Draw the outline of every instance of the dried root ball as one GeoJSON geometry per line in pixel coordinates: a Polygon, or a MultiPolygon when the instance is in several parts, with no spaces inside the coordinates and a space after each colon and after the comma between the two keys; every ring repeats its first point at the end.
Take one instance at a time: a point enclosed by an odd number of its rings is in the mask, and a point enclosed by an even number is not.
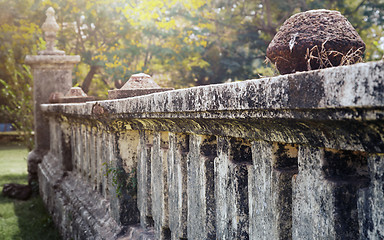
{"type": "Polygon", "coordinates": [[[352,64],[361,61],[361,57],[365,50],[365,44],[361,38],[348,20],[337,11],[325,10],[313,10],[305,12],[299,13],[292,16],[286,20],[267,48],[267,57],[276,67],[281,74],[287,74],[297,72],[336,66],[352,64]]]}

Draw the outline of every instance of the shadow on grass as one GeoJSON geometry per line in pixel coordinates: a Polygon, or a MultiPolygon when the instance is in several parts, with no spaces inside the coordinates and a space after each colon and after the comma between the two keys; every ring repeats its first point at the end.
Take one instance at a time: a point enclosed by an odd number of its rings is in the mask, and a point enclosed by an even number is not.
{"type": "MultiPolygon", "coordinates": [[[[48,213],[40,196],[36,194],[26,201],[11,199],[0,195],[0,237],[2,239],[10,239],[14,240],[18,239],[25,240],[50,240],[61,239],[61,238],[53,223],[51,218],[48,213]]],[[[0,188],[2,191],[3,184],[14,182],[12,183],[26,184],[28,175],[24,174],[15,175],[4,175],[0,176],[0,188]]]]}
{"type": "Polygon", "coordinates": [[[11,183],[27,184],[27,178],[28,178],[27,174],[8,174],[6,175],[0,175],[0,187],[2,191],[2,189],[4,184],[11,183]]]}

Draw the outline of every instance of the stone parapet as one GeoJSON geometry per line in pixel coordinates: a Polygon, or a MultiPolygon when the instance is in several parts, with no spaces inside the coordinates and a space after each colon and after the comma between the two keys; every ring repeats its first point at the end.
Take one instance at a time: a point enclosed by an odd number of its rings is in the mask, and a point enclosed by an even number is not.
{"type": "Polygon", "coordinates": [[[191,88],[123,99],[70,104],[42,104],[41,109],[49,119],[51,147],[39,168],[40,191],[65,238],[126,239],[379,239],[384,237],[384,226],[382,222],[383,191],[382,186],[384,142],[384,87],[384,62],[372,62],[347,66],[248,81],[191,88]],[[89,235],[79,235],[79,229],[89,235]]]}

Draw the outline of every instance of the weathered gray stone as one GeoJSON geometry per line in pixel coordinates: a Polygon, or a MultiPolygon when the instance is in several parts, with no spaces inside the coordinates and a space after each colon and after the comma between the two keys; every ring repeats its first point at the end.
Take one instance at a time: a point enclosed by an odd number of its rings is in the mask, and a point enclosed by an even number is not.
{"type": "Polygon", "coordinates": [[[92,192],[90,185],[81,180],[82,178],[73,174],[63,175],[61,171],[57,171],[55,165],[52,165],[54,157],[46,155],[50,160],[45,159],[39,168],[39,176],[40,190],[44,201],[47,205],[49,211],[53,213],[53,220],[60,226],[60,230],[64,238],[85,239],[95,238],[104,239],[115,239],[121,230],[119,226],[109,215],[109,205],[108,201],[104,200],[96,192],[92,192]],[[90,192],[83,190],[88,188],[90,192]]]}
{"type": "Polygon", "coordinates": [[[168,133],[163,132],[163,133],[158,132],[154,134],[153,147],[151,165],[151,179],[152,213],[153,218],[154,222],[154,227],[156,234],[156,239],[166,239],[167,232],[169,228],[168,187],[168,158],[169,140],[168,133]]]}
{"type": "Polygon", "coordinates": [[[357,209],[357,192],[362,188],[367,186],[368,178],[366,178],[366,161],[365,156],[358,153],[341,152],[337,152],[307,147],[300,147],[298,156],[299,166],[299,172],[293,183],[293,213],[292,234],[293,239],[300,239],[304,238],[315,239],[358,239],[359,235],[357,209]]]}
{"type": "Polygon", "coordinates": [[[297,171],[297,150],[291,146],[286,146],[279,144],[273,144],[265,142],[253,142],[252,147],[253,168],[250,172],[249,196],[250,212],[250,218],[249,222],[250,226],[250,235],[258,239],[292,239],[292,235],[291,231],[292,227],[292,177],[297,171]]]}
{"type": "Polygon", "coordinates": [[[230,160],[229,159],[230,154],[229,151],[229,141],[225,138],[218,138],[217,150],[218,154],[217,158],[215,160],[215,188],[216,210],[216,235],[217,239],[230,239],[230,235],[231,227],[229,221],[230,217],[229,215],[229,211],[233,205],[231,201],[230,196],[228,193],[229,169],[230,160]]]}
{"type": "Polygon", "coordinates": [[[81,165],[83,153],[82,147],[81,132],[81,126],[82,125],[78,124],[74,131],[75,131],[76,138],[75,147],[76,151],[75,158],[75,164],[77,172],[81,172],[81,165]]]}
{"type": "Polygon", "coordinates": [[[117,99],[145,95],[153,93],[162,92],[166,91],[173,90],[173,88],[162,88],[156,83],[155,83],[149,75],[142,73],[138,73],[140,74],[135,74],[130,77],[130,78],[124,85],[121,89],[115,90],[109,90],[108,93],[108,98],[111,99],[117,99]]]}
{"type": "MultiPolygon", "coordinates": [[[[130,161],[131,159],[126,159],[125,153],[121,154],[123,149],[119,143],[124,142],[121,138],[122,133],[117,134],[113,132],[110,135],[108,147],[109,147],[109,154],[107,164],[105,164],[106,171],[106,175],[108,179],[108,197],[111,203],[111,215],[120,225],[125,226],[131,224],[135,224],[139,222],[139,213],[137,208],[136,195],[136,190],[128,189],[131,185],[131,181],[135,181],[136,176],[132,170],[135,166],[130,163],[124,161],[126,160],[130,161]]],[[[135,140],[131,142],[134,144],[135,140]]]]}
{"type": "Polygon", "coordinates": [[[130,226],[127,232],[123,237],[117,239],[120,240],[153,240],[155,239],[153,230],[147,230],[142,228],[138,225],[139,226],[130,226]]]}
{"type": "Polygon", "coordinates": [[[149,227],[153,227],[152,205],[151,186],[151,161],[153,141],[153,136],[151,132],[142,131],[140,134],[140,141],[138,149],[138,166],[137,170],[138,174],[137,176],[138,184],[138,206],[140,213],[140,223],[143,228],[149,227]]]}
{"type": "Polygon", "coordinates": [[[64,95],[60,92],[57,92],[51,93],[49,100],[50,103],[79,103],[83,102],[92,101],[96,99],[92,96],[88,96],[80,87],[71,87],[68,92],[64,95]]]}
{"type": "Polygon", "coordinates": [[[358,205],[359,215],[359,219],[360,239],[384,239],[384,201],[383,203],[384,195],[384,159],[382,155],[372,155],[368,157],[369,174],[371,181],[369,187],[364,189],[361,189],[359,193],[358,205]]]}
{"type": "Polygon", "coordinates": [[[252,159],[250,146],[236,138],[229,139],[223,138],[219,138],[217,142],[217,157],[215,160],[215,180],[216,220],[216,237],[219,239],[249,239],[249,190],[248,192],[249,175],[252,165],[252,159]]]}
{"type": "Polygon", "coordinates": [[[80,61],[80,56],[65,56],[64,52],[55,49],[56,32],[58,31],[58,26],[55,19],[53,7],[47,10],[47,18],[42,27],[45,32],[45,36],[47,44],[47,49],[41,52],[36,56],[26,55],[25,63],[31,66],[34,80],[34,95],[34,116],[35,148],[29,156],[28,159],[28,165],[29,181],[30,183],[37,180],[37,165],[42,161],[44,154],[50,149],[49,128],[47,131],[47,126],[49,126],[48,120],[43,115],[40,105],[44,103],[49,103],[50,95],[55,92],[64,94],[72,87],[72,69],[74,65],[80,61]]]}
{"type": "Polygon", "coordinates": [[[104,146],[103,141],[103,131],[102,129],[98,129],[98,133],[97,131],[95,146],[96,150],[96,163],[95,172],[96,184],[96,188],[99,193],[102,193],[102,182],[104,171],[103,172],[104,167],[103,162],[104,158],[103,157],[103,150],[104,146]]]}
{"type": "Polygon", "coordinates": [[[55,12],[53,8],[49,7],[46,12],[47,17],[41,28],[44,32],[44,34],[46,42],[46,48],[48,49],[39,52],[39,55],[65,55],[65,51],[60,51],[55,48],[55,43],[57,32],[58,32],[60,28],[56,21],[55,16],[55,12]]]}
{"type": "MultiPolygon", "coordinates": [[[[171,131],[181,132],[186,131],[209,135],[213,132],[236,137],[247,137],[255,139],[263,139],[267,141],[306,144],[310,142],[320,147],[373,152],[384,152],[384,144],[380,141],[382,133],[381,128],[376,126],[375,120],[381,118],[382,114],[381,108],[384,97],[383,93],[384,83],[381,74],[383,67],[383,62],[376,62],[315,71],[311,72],[228,84],[199,87],[174,91],[129,99],[115,100],[99,102],[106,112],[110,109],[109,116],[118,119],[127,119],[126,125],[133,129],[144,128],[159,131],[171,131]],[[204,120],[213,118],[218,120],[214,122],[204,120]],[[355,130],[350,134],[346,134],[351,129],[355,130]],[[362,106],[372,106],[368,110],[362,106]],[[307,109],[307,111],[297,110],[301,108],[307,109]],[[247,129],[258,129],[251,132],[247,129]]],[[[90,115],[94,102],[84,104],[62,105],[42,105],[48,111],[77,115],[90,115]]]]}
{"type": "Polygon", "coordinates": [[[205,186],[205,174],[204,163],[205,159],[200,154],[200,146],[202,140],[200,136],[190,135],[189,140],[189,150],[187,164],[187,173],[188,177],[187,184],[187,193],[188,199],[187,204],[188,208],[187,223],[187,229],[188,239],[207,239],[206,210],[206,194],[204,186],[205,186]]]}
{"type": "Polygon", "coordinates": [[[187,173],[188,177],[187,184],[187,194],[188,198],[187,203],[188,208],[187,223],[187,229],[188,239],[212,239],[216,238],[216,229],[215,219],[216,211],[214,201],[214,193],[215,189],[214,182],[214,159],[217,155],[216,150],[216,141],[214,137],[194,135],[189,135],[189,149],[187,163],[187,173]]]}
{"type": "Polygon", "coordinates": [[[187,237],[187,215],[188,211],[187,200],[187,155],[189,151],[189,136],[175,133],[176,134],[170,134],[168,161],[168,178],[169,188],[168,192],[169,196],[168,198],[169,202],[168,204],[169,208],[169,225],[171,233],[171,240],[186,239],[187,237]]]}
{"type": "MultiPolygon", "coordinates": [[[[39,167],[40,188],[43,198],[65,238],[135,239],[355,239],[378,238],[382,236],[382,163],[381,155],[384,149],[383,136],[383,63],[377,62],[250,81],[186,89],[126,99],[70,104],[54,104],[41,106],[51,120],[51,138],[54,144],[39,167]],[[109,166],[118,167],[128,173],[137,165],[137,202],[131,194],[116,196],[117,187],[112,176],[106,174],[109,166]],[[72,162],[72,168],[63,166],[65,162],[72,162]]],[[[117,184],[126,182],[130,178],[125,175],[117,184]]]]}

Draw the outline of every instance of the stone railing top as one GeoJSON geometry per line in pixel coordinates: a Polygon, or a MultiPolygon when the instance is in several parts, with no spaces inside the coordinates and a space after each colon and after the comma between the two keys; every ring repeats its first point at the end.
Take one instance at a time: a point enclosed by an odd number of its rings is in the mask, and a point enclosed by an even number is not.
{"type": "MultiPolygon", "coordinates": [[[[372,115],[363,115],[359,112],[352,116],[348,115],[339,116],[342,118],[352,118],[377,119],[378,113],[381,117],[384,104],[384,61],[354,64],[353,65],[285,75],[275,77],[231,83],[203,86],[177,90],[124,99],[110,100],[77,104],[68,104],[42,105],[43,111],[61,113],[73,115],[93,115],[94,105],[103,108],[103,113],[118,117],[137,117],[141,118],[150,117],[179,117],[186,114],[190,117],[215,117],[220,112],[220,117],[224,117],[222,114],[238,118],[241,114],[234,115],[229,111],[252,111],[275,110],[290,111],[329,109],[358,109],[362,108],[369,109],[376,109],[372,115]]],[[[278,117],[275,113],[269,117],[278,117]]],[[[266,116],[259,113],[258,117],[266,116]]],[[[295,116],[283,115],[290,118],[295,116]]]]}
{"type": "Polygon", "coordinates": [[[384,153],[382,126],[384,117],[384,62],[372,62],[355,65],[333,68],[240,82],[196,87],[115,100],[97,101],[75,104],[43,104],[41,109],[49,115],[64,115],[72,120],[106,127],[110,130],[119,130],[129,129],[138,130],[143,129],[159,131],[166,131],[260,139],[267,141],[310,145],[335,149],[384,153]]]}

